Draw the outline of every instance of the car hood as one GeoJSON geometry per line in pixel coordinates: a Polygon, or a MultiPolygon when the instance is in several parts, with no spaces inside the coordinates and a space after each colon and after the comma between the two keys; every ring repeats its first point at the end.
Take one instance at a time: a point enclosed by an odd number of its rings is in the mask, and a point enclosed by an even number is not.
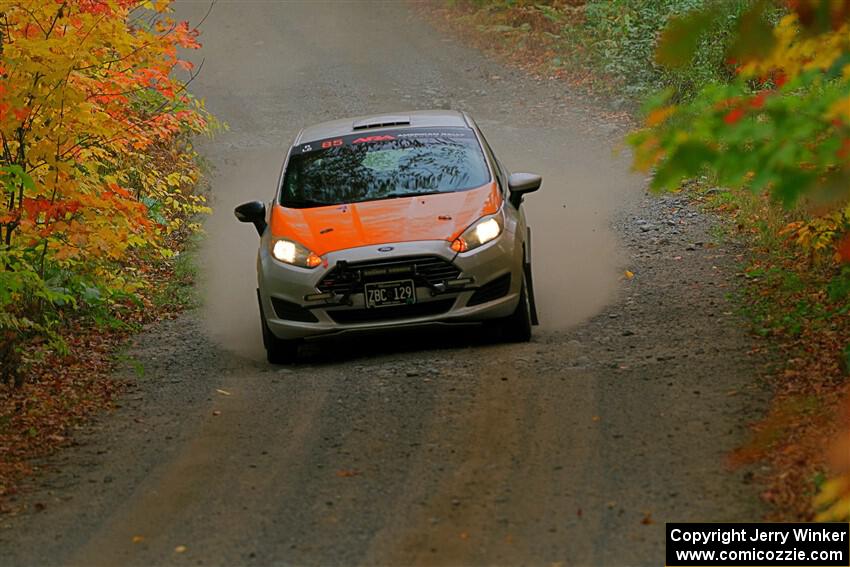
{"type": "Polygon", "coordinates": [[[311,208],[285,208],[278,204],[274,204],[270,218],[271,233],[274,237],[294,240],[321,256],[327,253],[355,247],[422,240],[443,240],[451,242],[475,221],[483,216],[497,212],[501,204],[501,195],[495,182],[472,190],[311,208]]]}

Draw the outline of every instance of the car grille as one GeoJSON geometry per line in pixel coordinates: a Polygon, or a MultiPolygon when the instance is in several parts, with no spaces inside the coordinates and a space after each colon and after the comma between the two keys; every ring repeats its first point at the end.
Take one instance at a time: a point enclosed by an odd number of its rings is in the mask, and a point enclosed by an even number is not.
{"type": "Polygon", "coordinates": [[[328,310],[327,313],[335,322],[345,324],[385,321],[423,317],[438,315],[450,311],[456,299],[450,298],[407,305],[403,305],[365,309],[328,310]]]}
{"type": "Polygon", "coordinates": [[[473,294],[467,303],[467,307],[481,304],[498,299],[507,295],[510,289],[511,281],[511,275],[508,273],[493,280],[482,286],[477,290],[473,294]]]}
{"type": "Polygon", "coordinates": [[[364,283],[404,279],[413,279],[416,285],[430,287],[447,280],[457,279],[461,271],[449,261],[435,256],[420,256],[416,257],[346,263],[343,268],[339,262],[325,275],[317,286],[320,291],[347,295],[364,292],[364,283]]]}

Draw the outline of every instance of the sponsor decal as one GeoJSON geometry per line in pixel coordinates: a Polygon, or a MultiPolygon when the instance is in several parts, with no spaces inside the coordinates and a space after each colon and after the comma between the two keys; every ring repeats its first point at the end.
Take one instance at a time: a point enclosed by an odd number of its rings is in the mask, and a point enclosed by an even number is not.
{"type": "Polygon", "coordinates": [[[364,143],[384,141],[390,141],[395,139],[395,137],[391,135],[373,135],[375,136],[360,137],[352,141],[352,144],[364,143]]]}
{"type": "Polygon", "coordinates": [[[305,153],[331,150],[345,146],[350,146],[358,144],[386,142],[421,139],[431,141],[435,139],[444,139],[473,138],[474,134],[471,129],[463,127],[448,127],[438,130],[427,128],[422,129],[414,128],[387,130],[372,135],[350,134],[345,136],[314,141],[293,147],[293,151],[299,153],[305,153]]]}
{"type": "Polygon", "coordinates": [[[322,149],[327,149],[333,147],[338,147],[343,145],[343,138],[338,138],[336,139],[323,141],[321,144],[322,149]]]}

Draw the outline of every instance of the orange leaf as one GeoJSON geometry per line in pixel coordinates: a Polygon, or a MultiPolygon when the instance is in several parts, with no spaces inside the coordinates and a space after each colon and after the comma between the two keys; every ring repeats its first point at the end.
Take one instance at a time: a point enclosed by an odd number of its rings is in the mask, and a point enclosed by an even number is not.
{"type": "Polygon", "coordinates": [[[742,119],[746,112],[741,108],[736,108],[728,112],[724,117],[724,122],[729,125],[733,125],[742,119]]]}
{"type": "Polygon", "coordinates": [[[665,122],[675,111],[674,105],[654,110],[646,117],[646,127],[653,127],[665,122]]]}
{"type": "Polygon", "coordinates": [[[766,99],[768,94],[767,91],[761,91],[750,100],[750,104],[751,108],[758,109],[762,108],[766,99]]]}
{"type": "Polygon", "coordinates": [[[842,238],[836,245],[836,249],[839,259],[839,261],[847,263],[850,262],[850,233],[842,238]]]}

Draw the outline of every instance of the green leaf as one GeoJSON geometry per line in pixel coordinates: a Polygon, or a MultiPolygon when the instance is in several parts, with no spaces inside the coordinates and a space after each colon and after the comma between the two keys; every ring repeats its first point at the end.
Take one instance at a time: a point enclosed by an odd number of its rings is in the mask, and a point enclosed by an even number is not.
{"type": "Polygon", "coordinates": [[[773,189],[773,196],[786,207],[791,207],[798,200],[799,196],[809,188],[817,179],[817,175],[813,172],[797,169],[792,170],[785,170],[778,176],[778,180],[773,189]]]}
{"type": "Polygon", "coordinates": [[[717,6],[713,5],[704,9],[672,17],[663,31],[656,50],[656,61],[660,64],[673,69],[683,67],[693,60],[700,40],[706,30],[712,26],[723,13],[717,6]]]}
{"type": "Polygon", "coordinates": [[[18,185],[22,185],[26,189],[35,189],[35,184],[32,178],[20,165],[14,164],[8,164],[10,165],[0,166],[0,173],[4,174],[3,176],[8,178],[6,183],[7,187],[14,188],[18,185]]]}
{"type": "Polygon", "coordinates": [[[702,142],[691,140],[679,145],[671,155],[658,169],[652,182],[652,188],[658,190],[670,190],[676,188],[683,179],[697,175],[704,166],[711,163],[717,157],[717,152],[702,142]]]}
{"type": "Polygon", "coordinates": [[[768,56],[775,44],[775,38],[772,27],[767,18],[767,11],[771,7],[771,3],[764,0],[760,0],[753,5],[741,16],[735,36],[729,50],[729,54],[739,60],[748,60],[768,56]]]}

